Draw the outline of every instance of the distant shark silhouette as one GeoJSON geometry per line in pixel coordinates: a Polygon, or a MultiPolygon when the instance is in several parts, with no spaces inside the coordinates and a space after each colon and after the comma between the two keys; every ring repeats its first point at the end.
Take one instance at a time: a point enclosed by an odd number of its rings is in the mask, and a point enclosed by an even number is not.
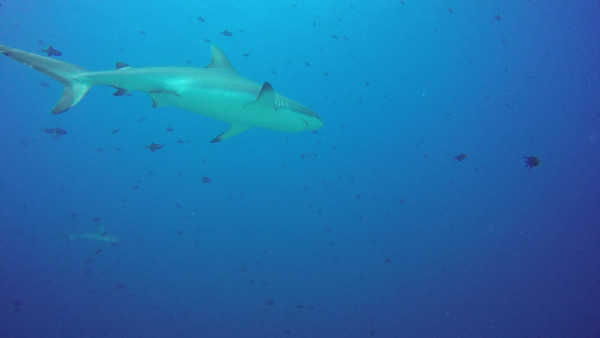
{"type": "Polygon", "coordinates": [[[319,116],[310,109],[274,91],[272,86],[267,82],[260,84],[238,75],[223,52],[215,46],[211,47],[212,60],[207,67],[159,67],[137,68],[118,62],[116,70],[102,71],[90,71],[75,65],[47,57],[0,45],[0,53],[5,55],[53,78],[62,83],[64,89],[61,97],[50,113],[55,114],[62,113],[77,104],[93,85],[106,85],[114,87],[117,91],[113,95],[120,96],[134,90],[148,93],[153,102],[153,107],[173,106],[229,123],[229,128],[210,142],[218,142],[236,135],[252,127],[260,127],[268,129],[289,132],[319,129],[324,124],[319,116]]]}
{"type": "Polygon", "coordinates": [[[120,240],[116,237],[106,231],[104,227],[101,227],[99,232],[92,233],[70,234],[58,231],[57,232],[63,235],[71,241],[74,240],[80,240],[78,239],[87,240],[105,242],[113,244],[118,244],[120,240]]]}

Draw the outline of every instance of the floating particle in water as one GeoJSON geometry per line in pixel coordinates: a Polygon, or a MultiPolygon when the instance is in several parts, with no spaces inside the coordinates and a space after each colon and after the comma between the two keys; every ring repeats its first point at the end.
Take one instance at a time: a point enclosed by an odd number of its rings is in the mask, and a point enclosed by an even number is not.
{"type": "Polygon", "coordinates": [[[117,283],[113,285],[113,289],[116,290],[123,290],[127,288],[127,285],[123,283],[117,283]]]}

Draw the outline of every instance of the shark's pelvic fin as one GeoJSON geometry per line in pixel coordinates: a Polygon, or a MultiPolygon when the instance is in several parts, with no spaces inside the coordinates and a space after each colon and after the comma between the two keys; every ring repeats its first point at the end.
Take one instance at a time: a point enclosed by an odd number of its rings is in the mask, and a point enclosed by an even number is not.
{"type": "Polygon", "coordinates": [[[50,113],[56,114],[62,113],[78,103],[84,96],[93,84],[89,83],[82,75],[88,72],[87,70],[78,66],[47,57],[42,56],[0,45],[0,53],[17,61],[22,63],[55,79],[63,84],[64,89],[61,97],[50,113]]]}
{"type": "Polygon", "coordinates": [[[212,140],[211,139],[211,143],[214,143],[222,141],[232,137],[246,130],[251,128],[251,127],[243,125],[235,124],[231,124],[228,129],[224,132],[220,134],[212,140]]]}
{"type": "Polygon", "coordinates": [[[211,49],[211,63],[205,68],[210,68],[233,72],[235,73],[234,69],[230,62],[222,50],[212,44],[211,49]]]}

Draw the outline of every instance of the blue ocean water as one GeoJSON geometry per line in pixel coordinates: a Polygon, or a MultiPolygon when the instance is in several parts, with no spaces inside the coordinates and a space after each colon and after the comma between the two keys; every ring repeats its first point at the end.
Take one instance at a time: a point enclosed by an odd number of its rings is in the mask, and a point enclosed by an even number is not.
{"type": "Polygon", "coordinates": [[[267,81],[279,92],[314,109],[325,123],[317,132],[286,133],[255,128],[215,145],[208,142],[228,127],[225,123],[171,107],[154,108],[144,92],[115,98],[112,87],[94,87],[79,104],[61,115],[48,114],[62,92],[61,84],[8,58],[0,58],[0,329],[3,337],[600,337],[600,36],[599,1],[233,1],[0,1],[0,6],[0,44],[36,53],[50,45],[63,53],[55,58],[93,70],[111,70],[117,60],[136,66],[205,66],[210,60],[210,44],[221,47],[239,74],[260,83],[267,81]],[[532,168],[525,167],[525,156],[536,156],[542,164],[532,168]],[[146,148],[151,142],[164,146],[153,152],[146,148]]]}

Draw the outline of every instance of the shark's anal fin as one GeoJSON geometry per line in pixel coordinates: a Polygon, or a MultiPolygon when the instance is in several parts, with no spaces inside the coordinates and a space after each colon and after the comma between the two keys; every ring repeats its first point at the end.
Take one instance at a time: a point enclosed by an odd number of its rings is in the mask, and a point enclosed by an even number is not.
{"type": "Polygon", "coordinates": [[[269,82],[265,82],[262,87],[260,92],[257,97],[255,101],[246,104],[244,107],[256,107],[262,109],[267,109],[277,110],[276,103],[275,93],[272,86],[269,82]]]}
{"type": "Polygon", "coordinates": [[[222,141],[232,137],[246,130],[251,128],[251,127],[243,125],[235,124],[231,124],[227,130],[220,134],[212,140],[211,139],[211,143],[214,143],[222,141]]]}

